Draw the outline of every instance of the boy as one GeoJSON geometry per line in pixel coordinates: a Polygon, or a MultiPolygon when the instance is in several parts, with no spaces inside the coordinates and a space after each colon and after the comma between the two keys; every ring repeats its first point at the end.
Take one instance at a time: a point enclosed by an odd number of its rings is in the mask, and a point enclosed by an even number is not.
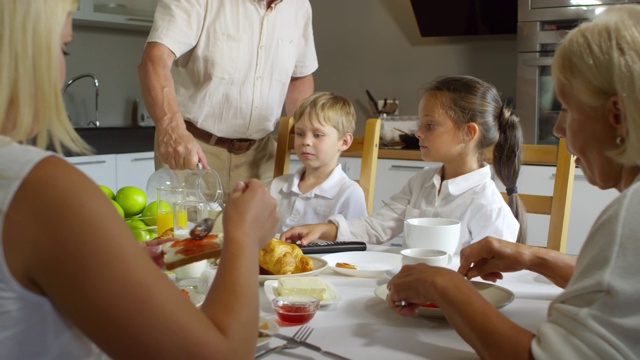
{"type": "Polygon", "coordinates": [[[277,210],[280,216],[280,222],[277,231],[282,232],[293,226],[327,221],[329,215],[340,214],[346,218],[367,216],[364,194],[359,185],[347,177],[338,162],[341,153],[351,145],[355,128],[356,115],[352,105],[346,98],[327,92],[318,92],[304,99],[298,106],[294,115],[294,148],[297,156],[304,164],[298,171],[275,178],[270,185],[270,193],[278,202],[277,210]]]}

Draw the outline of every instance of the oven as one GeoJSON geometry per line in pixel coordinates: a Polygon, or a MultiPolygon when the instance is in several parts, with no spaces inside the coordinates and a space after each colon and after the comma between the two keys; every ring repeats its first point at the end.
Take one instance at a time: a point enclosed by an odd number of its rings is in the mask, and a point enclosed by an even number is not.
{"type": "Polygon", "coordinates": [[[519,0],[518,9],[517,59],[516,110],[520,117],[526,143],[551,144],[557,143],[557,139],[553,134],[553,127],[559,113],[560,105],[554,93],[553,84],[551,77],[551,65],[556,46],[567,33],[582,22],[603,11],[608,7],[619,4],[640,2],[639,0],[519,0]]]}

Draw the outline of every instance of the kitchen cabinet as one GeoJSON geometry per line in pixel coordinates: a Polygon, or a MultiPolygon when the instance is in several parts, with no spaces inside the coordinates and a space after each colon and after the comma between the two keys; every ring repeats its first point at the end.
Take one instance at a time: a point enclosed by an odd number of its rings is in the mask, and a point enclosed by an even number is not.
{"type": "MultiPolygon", "coordinates": [[[[619,193],[615,190],[602,190],[588,183],[581,169],[576,168],[574,179],[573,191],[570,212],[568,236],[566,252],[570,254],[578,254],[591,227],[599,214],[619,193]]],[[[555,177],[555,167],[549,166],[535,166],[527,165],[522,167],[518,181],[518,189],[523,193],[546,195],[552,195],[555,177]]],[[[549,222],[549,217],[545,215],[528,214],[528,221],[527,242],[531,245],[542,246],[546,245],[549,222]]],[[[505,191],[503,185],[496,179],[497,186],[501,191],[505,191]]]]}
{"type": "Polygon", "coordinates": [[[107,186],[115,192],[123,186],[135,186],[140,188],[145,191],[148,179],[155,170],[153,152],[140,152],[142,153],[112,154],[87,156],[69,157],[66,159],[78,168],[98,184],[107,186]]]}
{"type": "Polygon", "coordinates": [[[155,172],[155,167],[154,152],[145,152],[142,153],[116,154],[116,182],[118,189],[123,186],[135,186],[146,191],[148,178],[155,172]]]}
{"type": "Polygon", "coordinates": [[[116,158],[115,154],[108,154],[106,155],[78,156],[65,158],[71,163],[83,172],[95,182],[100,185],[104,185],[115,191],[117,190],[116,171],[116,158]]]}
{"type": "Polygon", "coordinates": [[[157,0],[118,0],[114,1],[102,0],[80,0],[78,11],[74,12],[73,16],[74,24],[90,26],[146,31],[150,29],[153,22],[154,12],[157,4],[157,0]]]}
{"type": "Polygon", "coordinates": [[[440,166],[440,163],[427,162],[420,160],[379,159],[377,166],[376,179],[374,195],[374,211],[385,205],[381,202],[388,199],[394,194],[398,192],[408,181],[412,177],[418,172],[422,170],[426,167],[440,166]]]}

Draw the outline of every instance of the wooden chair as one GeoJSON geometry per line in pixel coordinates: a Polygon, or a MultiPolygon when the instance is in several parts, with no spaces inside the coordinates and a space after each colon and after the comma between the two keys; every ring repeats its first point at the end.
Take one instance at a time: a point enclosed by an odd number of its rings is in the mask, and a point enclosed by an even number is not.
{"type": "MultiPolygon", "coordinates": [[[[341,156],[357,157],[361,158],[360,178],[356,181],[364,191],[368,214],[372,213],[379,146],[381,122],[380,118],[371,118],[366,121],[365,128],[365,132],[363,137],[354,137],[353,141],[349,149],[343,152],[341,156]]],[[[294,142],[293,127],[293,117],[281,117],[279,124],[275,164],[274,177],[280,176],[289,172],[289,161],[294,142]]]]}
{"type": "MultiPolygon", "coordinates": [[[[568,227],[575,171],[575,157],[568,152],[564,137],[557,145],[540,145],[524,144],[523,149],[523,165],[549,165],[556,166],[556,171],[552,196],[524,194],[519,193],[528,213],[550,215],[548,238],[546,247],[565,253],[568,235],[568,227]]],[[[506,193],[502,193],[503,197],[507,199],[506,193]]],[[[490,152],[486,153],[490,159],[490,152]]]]}

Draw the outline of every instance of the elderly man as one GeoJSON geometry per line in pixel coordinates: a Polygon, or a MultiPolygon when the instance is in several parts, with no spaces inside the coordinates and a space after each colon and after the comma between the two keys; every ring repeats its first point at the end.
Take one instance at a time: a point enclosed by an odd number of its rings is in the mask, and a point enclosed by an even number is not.
{"type": "Polygon", "coordinates": [[[155,138],[156,168],[165,164],[174,169],[195,169],[198,163],[213,169],[220,175],[226,195],[237,181],[256,177],[266,182],[272,179],[276,144],[270,135],[282,113],[283,104],[287,114],[292,114],[298,102],[314,92],[313,73],[318,66],[313,37],[311,7],[308,0],[195,0],[185,1],[159,0],[153,25],[138,69],[145,103],[156,126],[155,138]]]}

